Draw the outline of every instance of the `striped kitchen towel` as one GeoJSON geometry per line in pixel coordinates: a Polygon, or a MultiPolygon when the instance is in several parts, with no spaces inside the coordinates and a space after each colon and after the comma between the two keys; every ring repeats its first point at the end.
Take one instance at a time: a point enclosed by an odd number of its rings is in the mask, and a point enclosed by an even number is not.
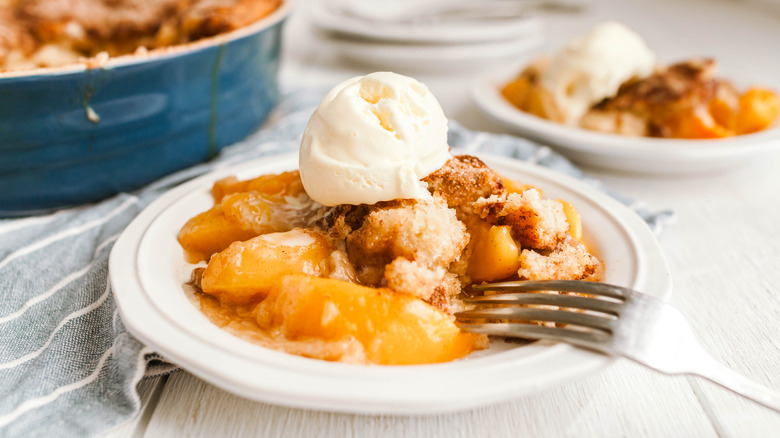
{"type": "MultiPolygon", "coordinates": [[[[312,111],[325,92],[309,90],[286,94],[263,128],[244,141],[227,148],[214,160],[168,176],[134,193],[122,193],[95,204],[66,209],[46,216],[0,220],[0,405],[0,436],[90,436],[104,431],[132,417],[141,408],[135,386],[144,375],[164,373],[172,368],[127,332],[119,317],[108,279],[108,258],[112,247],[123,230],[143,208],[168,189],[205,172],[264,156],[297,149],[304,128],[312,111]]],[[[472,132],[453,122],[450,133],[450,145],[467,152],[485,151],[534,162],[580,178],[587,179],[579,169],[549,148],[515,137],[472,132]]],[[[634,207],[650,225],[656,228],[669,217],[669,212],[653,213],[626,199],[620,199],[634,207]]]]}

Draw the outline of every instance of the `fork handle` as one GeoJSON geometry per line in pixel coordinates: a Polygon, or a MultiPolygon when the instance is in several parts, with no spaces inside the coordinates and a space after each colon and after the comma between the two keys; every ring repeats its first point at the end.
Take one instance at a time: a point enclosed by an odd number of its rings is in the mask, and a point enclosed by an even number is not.
{"type": "Polygon", "coordinates": [[[704,378],[724,388],[773,410],[780,413],[780,392],[756,382],[736,372],[720,363],[710,356],[708,365],[690,373],[704,378]]]}

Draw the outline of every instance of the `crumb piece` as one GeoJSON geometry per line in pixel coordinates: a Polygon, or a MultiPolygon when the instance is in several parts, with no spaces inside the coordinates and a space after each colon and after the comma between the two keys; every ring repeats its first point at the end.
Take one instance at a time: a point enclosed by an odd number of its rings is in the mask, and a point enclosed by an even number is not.
{"type": "Polygon", "coordinates": [[[458,217],[462,219],[464,215],[474,213],[473,204],[480,198],[495,195],[503,195],[506,191],[499,175],[478,158],[466,155],[460,155],[452,158],[443,166],[423,179],[431,193],[442,197],[446,200],[448,207],[458,210],[458,217]]]}
{"type": "Polygon", "coordinates": [[[395,291],[406,293],[416,296],[426,301],[428,301],[437,289],[441,285],[446,273],[445,268],[439,267],[430,269],[422,266],[415,262],[402,257],[398,257],[385,267],[384,277],[387,287],[395,291]]]}
{"type": "Polygon", "coordinates": [[[603,265],[596,257],[589,253],[586,247],[572,238],[568,238],[564,241],[553,251],[546,254],[526,249],[521,252],[520,258],[521,266],[517,274],[523,279],[534,280],[552,279],[563,280],[580,280],[599,281],[603,273],[603,265]]]}
{"type": "Polygon", "coordinates": [[[503,197],[494,195],[488,198],[481,199],[476,202],[475,208],[484,219],[495,225],[511,225],[515,237],[523,247],[547,250],[553,250],[559,242],[567,237],[569,226],[560,201],[542,199],[537,190],[531,189],[521,193],[510,193],[503,197]]]}
{"type": "Polygon", "coordinates": [[[441,310],[452,314],[451,305],[452,303],[458,301],[458,297],[462,289],[461,283],[456,275],[448,271],[444,276],[442,281],[434,291],[427,301],[428,303],[441,310]]]}

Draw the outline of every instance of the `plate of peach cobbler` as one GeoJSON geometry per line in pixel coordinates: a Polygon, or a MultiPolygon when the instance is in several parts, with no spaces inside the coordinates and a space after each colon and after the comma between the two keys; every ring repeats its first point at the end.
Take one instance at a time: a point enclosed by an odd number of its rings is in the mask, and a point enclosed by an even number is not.
{"type": "Polygon", "coordinates": [[[541,167],[500,156],[460,154],[447,146],[447,121],[437,101],[423,84],[405,76],[384,72],[350,79],[331,90],[311,117],[297,153],[265,158],[206,174],[164,194],[139,215],[117,241],[110,258],[110,279],[125,326],[140,340],[172,362],[225,389],[251,399],[292,406],[340,411],[413,414],[451,411],[514,398],[586,375],[610,364],[608,357],[563,344],[545,341],[512,341],[463,332],[452,314],[464,308],[462,298],[476,294],[473,284],[513,279],[563,279],[604,280],[665,298],[671,293],[670,273],[656,240],[646,223],[626,206],[578,180],[541,167]]]}
{"type": "Polygon", "coordinates": [[[606,22],[570,42],[556,54],[539,57],[502,71],[491,71],[473,82],[472,98],[486,114],[518,133],[552,145],[576,161],[594,166],[637,172],[671,174],[723,169],[780,148],[780,129],[778,125],[780,102],[777,91],[762,85],[741,86],[718,74],[716,60],[707,58],[694,58],[666,64],[659,63],[641,37],[620,23],[606,22]]]}

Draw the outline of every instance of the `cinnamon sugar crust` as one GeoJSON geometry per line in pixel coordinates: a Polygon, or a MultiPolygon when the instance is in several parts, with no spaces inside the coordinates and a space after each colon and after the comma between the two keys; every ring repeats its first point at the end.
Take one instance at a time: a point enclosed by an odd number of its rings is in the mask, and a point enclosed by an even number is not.
{"type": "Polygon", "coordinates": [[[182,3],[176,0],[16,0],[15,14],[18,19],[27,24],[34,34],[43,41],[51,42],[60,38],[77,39],[95,38],[99,40],[113,40],[124,41],[144,35],[151,35],[157,32],[161,24],[171,19],[179,13],[182,3]],[[67,29],[68,23],[73,23],[72,30],[67,29]]]}
{"type": "Polygon", "coordinates": [[[606,99],[594,107],[597,109],[642,112],[652,113],[660,111],[675,111],[708,101],[714,96],[717,84],[715,77],[715,62],[711,59],[694,59],[670,65],[666,68],[660,69],[645,79],[630,81],[622,85],[614,98],[606,99]]]}

